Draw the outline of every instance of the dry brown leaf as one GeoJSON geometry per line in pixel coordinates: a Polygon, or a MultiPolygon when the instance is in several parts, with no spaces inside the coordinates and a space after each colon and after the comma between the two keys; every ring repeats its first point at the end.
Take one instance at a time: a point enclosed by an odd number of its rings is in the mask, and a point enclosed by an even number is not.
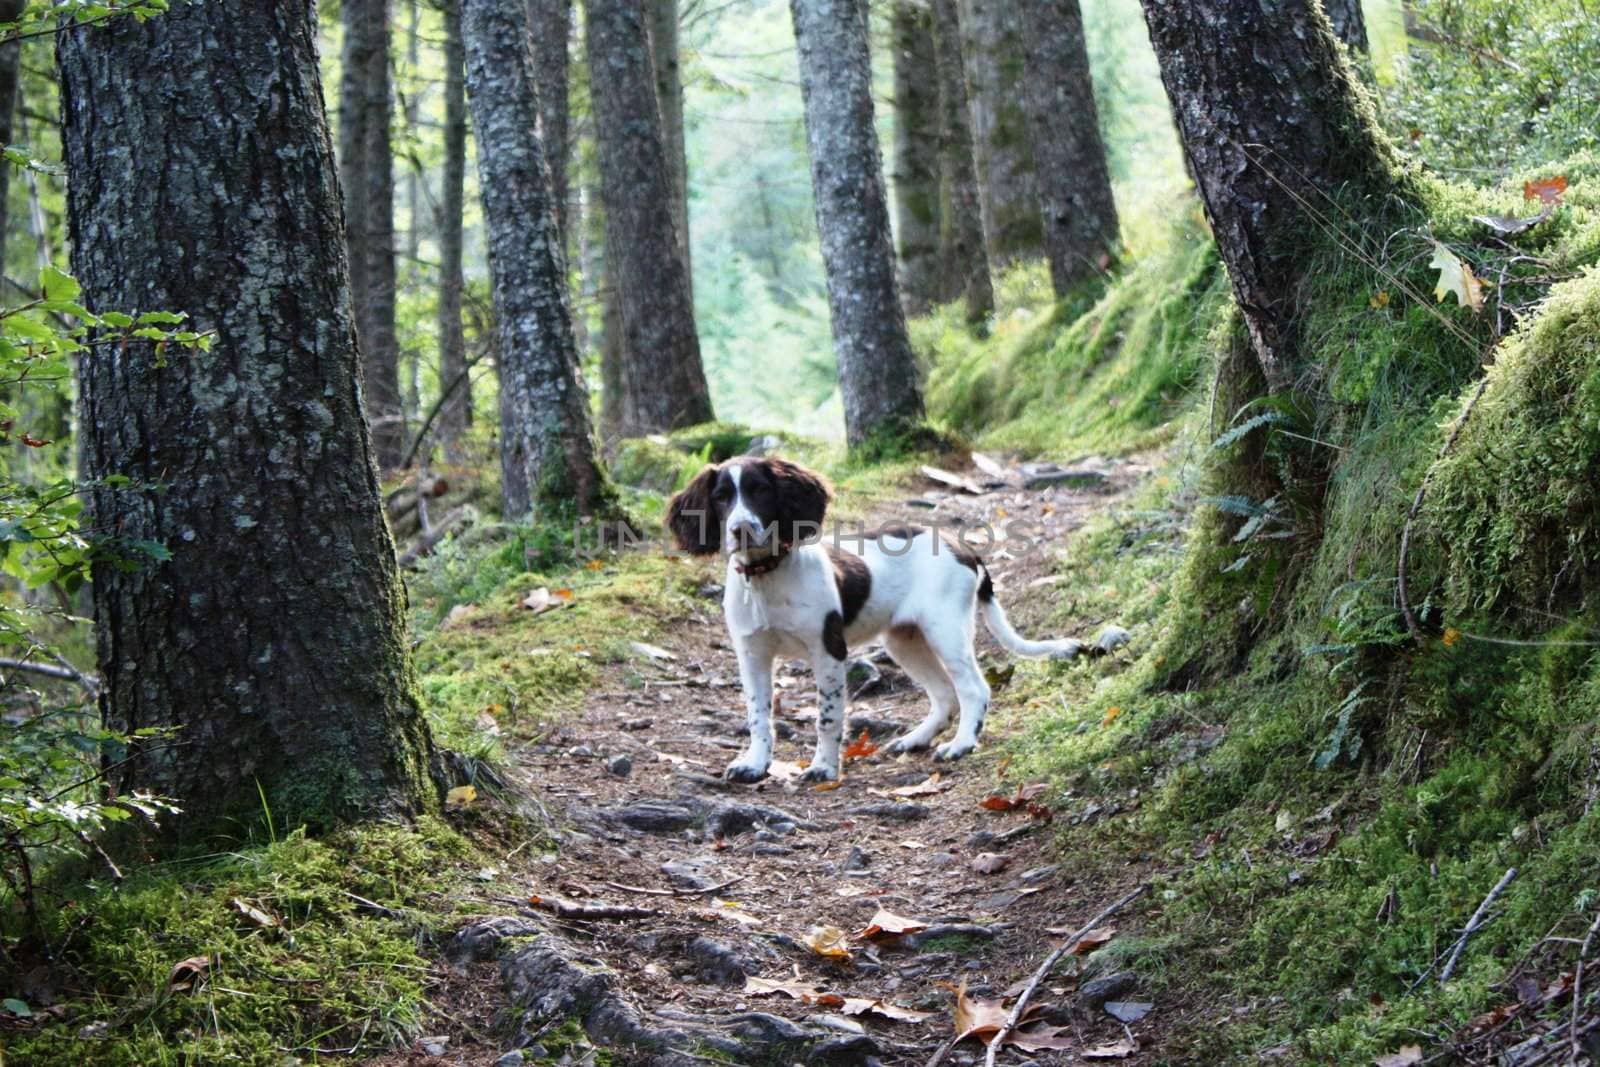
{"type": "Polygon", "coordinates": [[[747,976],[743,992],[751,997],[781,994],[804,1003],[815,1003],[817,999],[825,995],[824,991],[815,983],[800,979],[784,980],[772,980],[751,976],[747,976]]]}
{"type": "Polygon", "coordinates": [[[847,943],[848,934],[835,926],[825,924],[813,927],[802,941],[815,953],[829,959],[851,959],[851,953],[847,943]]]}
{"type": "Polygon", "coordinates": [[[934,795],[944,791],[949,788],[949,783],[943,782],[939,773],[935,772],[922,782],[914,785],[903,786],[889,791],[886,795],[896,797],[909,798],[934,795]]]}
{"type": "Polygon", "coordinates": [[[231,906],[252,923],[261,928],[276,928],[281,927],[281,921],[277,916],[254,905],[240,898],[236,897],[230,901],[231,906]]]}
{"type": "Polygon", "coordinates": [[[1123,1059],[1132,1055],[1137,1051],[1137,1047],[1132,1041],[1125,1039],[1114,1044],[1103,1045],[1086,1050],[1082,1053],[1084,1059],[1123,1059]]]}
{"type": "Polygon", "coordinates": [[[170,971],[167,986],[169,992],[187,991],[194,988],[207,977],[213,961],[211,956],[201,955],[188,958],[175,964],[170,971]]]}
{"type": "Polygon", "coordinates": [[[1008,1034],[1004,1044],[1015,1047],[1026,1052],[1067,1049],[1073,1047],[1073,1041],[1067,1032],[1067,1028],[1042,1024],[1028,1029],[1019,1029],[1008,1034]]]}
{"type": "Polygon", "coordinates": [[[870,939],[882,936],[897,937],[927,929],[927,923],[897,915],[886,910],[879,909],[866,926],[854,936],[858,940],[870,939]]]}
{"type": "Polygon", "coordinates": [[[1010,861],[1009,857],[995,853],[985,852],[977,855],[971,862],[971,869],[977,873],[984,874],[991,874],[998,873],[1009,865],[1010,861]]]}
{"type": "Polygon", "coordinates": [[[1423,1056],[1420,1046],[1402,1046],[1397,1052],[1378,1057],[1374,1062],[1377,1067],[1410,1067],[1421,1062],[1423,1056]]]}
{"type": "Polygon", "coordinates": [[[813,791],[818,792],[823,792],[835,790],[839,788],[843,785],[843,777],[829,781],[825,781],[817,784],[813,787],[813,791]]]}
{"type": "Polygon", "coordinates": [[[1085,955],[1103,946],[1113,939],[1117,931],[1115,927],[1108,926],[1093,929],[1081,936],[1071,950],[1070,955],[1085,955]]]}
{"type": "Polygon", "coordinates": [[[895,1021],[915,1023],[921,1023],[933,1018],[935,1013],[917,1011],[880,1000],[864,998],[846,998],[841,1008],[841,1013],[848,1016],[856,1016],[864,1014],[874,1014],[895,1021]]]}
{"type": "Polygon", "coordinates": [[[964,976],[957,990],[954,1021],[958,1042],[972,1036],[987,1037],[999,1031],[1005,1024],[1009,1014],[1002,999],[984,999],[969,997],[966,992],[966,980],[964,976]]]}
{"type": "Polygon", "coordinates": [[[1047,783],[1041,781],[1020,785],[1013,796],[993,795],[980,800],[980,806],[988,810],[1005,811],[1024,808],[1034,815],[1036,807],[1040,811],[1048,811],[1033,802],[1047,790],[1047,783]]]}

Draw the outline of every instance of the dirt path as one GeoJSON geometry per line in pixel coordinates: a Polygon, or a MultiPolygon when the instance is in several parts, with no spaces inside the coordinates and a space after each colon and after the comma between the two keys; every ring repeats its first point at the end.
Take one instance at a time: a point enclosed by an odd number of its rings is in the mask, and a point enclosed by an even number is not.
{"type": "MultiPolygon", "coordinates": [[[[1036,813],[986,810],[979,801],[1001,790],[996,740],[1021,728],[999,691],[984,750],[952,766],[874,751],[849,761],[841,785],[819,789],[794,780],[810,751],[816,707],[808,669],[800,662],[779,665],[779,743],[774,777],[753,786],[728,786],[718,775],[742,745],[742,698],[719,609],[721,569],[707,565],[704,607],[632,662],[611,666],[584,709],[544,743],[517,753],[517,770],[560,828],[560,848],[527,871],[529,899],[494,896],[505,917],[468,928],[449,947],[457,972],[438,997],[450,1043],[385,1058],[384,1063],[841,1063],[924,1064],[951,1035],[955,988],[979,999],[1013,995],[1054,943],[1139,880],[1132,868],[1124,884],[1084,884],[1052,862],[1048,845],[1056,828],[1036,813]],[[827,927],[854,936],[882,910],[925,927],[907,935],[845,940],[832,958],[810,947],[827,927]],[[789,985],[810,1002],[781,991],[755,996],[751,978],[789,985]],[[521,1043],[524,1061],[503,1051],[521,1043]]],[[[1134,460],[1090,464],[1094,474],[1026,488],[1027,472],[1010,471],[1010,485],[977,469],[961,471],[983,494],[921,480],[864,518],[947,524],[1026,520],[1040,543],[1015,538],[985,552],[1007,610],[1028,634],[1042,633],[1051,567],[1072,529],[1123,500],[1150,468],[1134,460]]],[[[1100,1000],[1139,1000],[1116,974],[1070,978],[1071,966],[1046,981],[1035,997],[1064,1050],[1004,1051],[999,1062],[1080,1063],[1086,1050],[1108,1046],[1130,1053],[1106,1062],[1140,1063],[1140,1021],[1126,1026],[1100,1008],[1100,1000]]],[[[856,649],[849,735],[865,753],[922,717],[926,697],[877,648],[856,649]]],[[[982,1063],[983,1047],[972,1039],[951,1050],[947,1064],[982,1063]]],[[[984,639],[985,666],[1004,666],[1006,658],[984,639]]]]}

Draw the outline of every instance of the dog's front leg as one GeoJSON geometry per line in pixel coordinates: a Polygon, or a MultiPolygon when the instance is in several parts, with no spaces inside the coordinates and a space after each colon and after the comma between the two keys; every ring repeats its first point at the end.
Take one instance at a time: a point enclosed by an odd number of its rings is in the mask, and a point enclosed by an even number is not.
{"type": "Polygon", "coordinates": [[[769,639],[759,633],[734,639],[746,705],[746,717],[749,739],[747,746],[738,759],[725,768],[725,779],[736,782],[755,782],[766,776],[772,757],[774,744],[772,716],[772,677],[775,651],[769,639]]]}
{"type": "Polygon", "coordinates": [[[839,778],[841,766],[841,740],[845,721],[847,702],[846,660],[837,658],[827,650],[818,650],[812,657],[813,672],[818,687],[819,705],[816,748],[812,759],[802,778],[807,781],[831,781],[839,778]]]}

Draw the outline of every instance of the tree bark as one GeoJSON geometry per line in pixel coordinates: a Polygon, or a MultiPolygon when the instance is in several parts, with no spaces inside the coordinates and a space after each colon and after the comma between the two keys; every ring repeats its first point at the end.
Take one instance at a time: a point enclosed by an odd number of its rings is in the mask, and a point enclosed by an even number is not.
{"type": "Polygon", "coordinates": [[[956,0],[932,0],[938,81],[940,86],[941,274],[944,280],[943,300],[964,297],[968,322],[983,322],[995,309],[990,267],[983,235],[956,0]]]}
{"type": "Polygon", "coordinates": [[[541,518],[553,513],[608,514],[614,509],[613,493],[597,458],[587,397],[574,345],[564,255],[539,125],[535,56],[525,0],[465,0],[463,15],[467,84],[478,148],[479,181],[485,217],[501,373],[501,449],[504,511],[507,518],[541,518]]]}
{"type": "Polygon", "coordinates": [[[606,266],[609,283],[616,288],[624,327],[625,422],[629,433],[661,432],[708,421],[713,417],[695,325],[687,264],[673,218],[674,197],[664,145],[649,42],[641,4],[634,0],[590,0],[586,5],[585,37],[609,251],[616,253],[606,266]]]}
{"type": "Polygon", "coordinates": [[[894,68],[894,116],[895,152],[894,195],[901,292],[908,315],[923,315],[940,296],[940,168],[939,90],[932,13],[924,0],[895,0],[891,28],[894,68]]]}
{"type": "Polygon", "coordinates": [[[1365,53],[1370,49],[1360,0],[1323,0],[1324,7],[1335,34],[1351,51],[1365,53]]]}
{"type": "Polygon", "coordinates": [[[98,350],[80,364],[82,472],[87,479],[128,478],[121,489],[99,482],[90,502],[96,531],[126,545],[142,541],[164,544],[172,558],[131,570],[96,562],[93,578],[103,713],[114,729],[178,728],[172,740],[143,744],[143,757],[113,770],[115,789],[147,788],[177,798],[185,810],[177,827],[189,841],[213,831],[232,836],[261,818],[263,800],[280,827],[420,811],[438,801],[430,775],[433,751],[407,654],[404,602],[360,403],[359,368],[332,150],[324,120],[312,4],[183,4],[157,19],[65,29],[59,47],[73,263],[90,309],[186,311],[196,330],[216,331],[212,351],[155,352],[145,340],[98,350]]]}
{"type": "MultiPolygon", "coordinates": [[[[12,41],[0,45],[0,145],[10,145],[16,140],[12,135],[13,119],[17,101],[20,72],[21,41],[12,41]]],[[[9,233],[9,186],[12,164],[0,162],[0,268],[3,268],[6,239],[9,233]]],[[[17,20],[26,4],[26,0],[0,0],[0,23],[17,20]]]]}
{"type": "Polygon", "coordinates": [[[991,265],[996,271],[1043,254],[1036,169],[1023,104],[1025,89],[1022,31],[1015,0],[958,0],[962,52],[966,74],[971,137],[973,142],[983,233],[991,265]]]}
{"type": "Polygon", "coordinates": [[[692,260],[689,228],[688,185],[683,88],[679,44],[679,0],[648,0],[649,31],[657,101],[661,116],[662,138],[672,195],[671,201],[674,224],[689,276],[691,297],[693,290],[692,260]]]}
{"type": "Polygon", "coordinates": [[[1316,231],[1313,213],[1337,212],[1326,197],[1338,194],[1347,211],[1357,199],[1373,205],[1398,189],[1392,150],[1373,123],[1362,92],[1335,43],[1329,23],[1315,0],[1142,0],[1148,28],[1188,158],[1267,383],[1274,390],[1290,389],[1304,369],[1298,364],[1296,327],[1305,235],[1316,231]]]}
{"type": "Polygon", "coordinates": [[[1055,294],[1062,298],[1087,279],[1103,274],[1114,258],[1118,240],[1118,220],[1098,117],[1078,0],[1019,0],[1027,72],[1025,104],[1037,171],[1043,239],[1055,294]]]}
{"type": "Polygon", "coordinates": [[[823,255],[848,442],[854,447],[914,425],[924,416],[921,390],[896,284],[880,148],[875,130],[870,59],[864,5],[828,0],[791,0],[817,221],[823,255]]]}
{"type": "MultiPolygon", "coordinates": [[[[445,87],[444,155],[439,214],[435,224],[439,235],[440,265],[437,323],[440,354],[439,386],[444,389],[466,369],[466,347],[462,316],[464,192],[467,121],[464,76],[464,51],[461,22],[461,0],[446,0],[444,7],[444,45],[445,87]]],[[[438,418],[437,435],[449,451],[473,421],[471,383],[464,383],[445,401],[438,418]]]]}
{"type": "Polygon", "coordinates": [[[389,59],[391,0],[343,0],[341,10],[344,35],[339,123],[339,169],[344,198],[351,281],[362,366],[364,400],[380,467],[387,469],[398,463],[404,447],[400,403],[395,307],[396,288],[393,156],[390,134],[391,86],[389,59]]]}
{"type": "Polygon", "coordinates": [[[535,75],[540,104],[541,136],[551,177],[551,188],[559,233],[565,238],[568,233],[568,167],[570,152],[569,127],[569,46],[571,30],[571,0],[528,0],[535,59],[535,75]]]}

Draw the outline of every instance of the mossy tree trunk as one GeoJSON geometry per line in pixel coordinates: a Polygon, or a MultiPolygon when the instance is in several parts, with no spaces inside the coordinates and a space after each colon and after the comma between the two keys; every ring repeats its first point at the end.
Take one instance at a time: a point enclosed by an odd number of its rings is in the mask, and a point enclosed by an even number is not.
{"type": "Polygon", "coordinates": [[[924,0],[895,0],[891,23],[894,76],[894,194],[901,291],[908,315],[924,314],[939,297],[940,243],[940,136],[939,89],[932,12],[924,0]]]}
{"type": "Polygon", "coordinates": [[[624,330],[624,418],[629,433],[661,432],[711,420],[712,410],[695,325],[687,263],[674,216],[675,196],[665,147],[644,5],[636,0],[588,0],[585,6],[585,39],[591,100],[608,238],[607,278],[618,298],[624,330]]]}
{"type": "Polygon", "coordinates": [[[339,168],[344,198],[351,281],[361,353],[364,400],[379,464],[386,469],[399,465],[404,445],[404,428],[400,400],[397,332],[393,157],[390,126],[392,90],[389,57],[391,0],[342,0],[341,15],[344,36],[339,123],[339,168]]]}
{"type": "Polygon", "coordinates": [[[172,558],[132,570],[96,563],[93,583],[104,718],[115,729],[177,728],[112,774],[115,789],[147,788],[178,798],[180,837],[238,834],[261,816],[263,799],[279,826],[421,811],[438,800],[430,775],[433,752],[408,660],[403,594],[381,505],[371,442],[360,408],[359,365],[332,149],[324,119],[311,4],[182,4],[157,19],[64,30],[59,45],[72,262],[94,310],[160,309],[188,313],[195,329],[215,332],[212,351],[158,354],[143,340],[87,354],[80,366],[82,475],[131,479],[122,489],[101,483],[92,493],[93,527],[104,536],[165,544],[172,558]]]}
{"type": "Polygon", "coordinates": [[[1267,383],[1275,392],[1292,388],[1303,373],[1296,330],[1300,309],[1297,302],[1308,235],[1317,233],[1314,215],[1336,211],[1327,197],[1337,195],[1346,208],[1364,201],[1376,208],[1398,187],[1392,152],[1377,128],[1317,0],[1142,0],[1150,35],[1189,161],[1267,383]]]}
{"type": "MultiPolygon", "coordinates": [[[[17,139],[12,135],[13,119],[17,103],[20,71],[21,41],[12,41],[0,45],[0,145],[10,145],[17,139]]],[[[8,162],[0,166],[0,265],[4,262],[5,239],[8,233],[9,216],[8,211],[9,181],[12,168],[8,162]]],[[[19,17],[25,5],[25,0],[0,0],[0,22],[12,21],[19,17]]]]}
{"type": "Polygon", "coordinates": [[[1043,240],[1056,296],[1064,296],[1085,281],[1106,271],[1114,257],[1118,241],[1118,218],[1102,139],[1078,0],[1019,0],[1027,71],[1025,104],[1037,172],[1043,240]]]}
{"type": "Polygon", "coordinates": [[[964,298],[968,322],[981,322],[994,312],[994,298],[991,274],[983,233],[957,7],[957,0],[931,0],[936,54],[936,71],[939,84],[941,216],[940,227],[941,299],[964,298]]]}
{"type": "Polygon", "coordinates": [[[471,383],[461,379],[467,372],[465,339],[462,316],[464,282],[463,267],[463,237],[465,166],[467,127],[461,11],[461,0],[444,0],[445,119],[444,124],[444,157],[436,228],[439,235],[440,268],[437,316],[440,357],[440,388],[454,387],[454,391],[444,402],[437,420],[439,438],[449,450],[472,422],[471,383]]]}
{"type": "Polygon", "coordinates": [[[849,444],[854,447],[919,423],[924,411],[920,385],[897,290],[880,148],[875,128],[865,5],[834,0],[790,0],[797,45],[816,216],[826,275],[831,322],[849,444]]]}
{"type": "Polygon", "coordinates": [[[966,75],[971,136],[974,149],[982,226],[990,264],[999,271],[1021,260],[1044,255],[1036,167],[1023,104],[1026,92],[1022,21],[1017,0],[958,0],[962,53],[966,75]]]}
{"type": "Polygon", "coordinates": [[[551,188],[558,230],[564,240],[568,233],[568,167],[570,155],[569,50],[572,19],[572,0],[528,0],[535,59],[535,72],[540,105],[541,137],[551,177],[551,188]]]}
{"type": "Polygon", "coordinates": [[[1324,7],[1336,36],[1354,52],[1364,53],[1368,51],[1369,44],[1360,0],[1323,0],[1324,7]]]}
{"type": "Polygon", "coordinates": [[[670,186],[673,218],[692,292],[692,260],[689,224],[688,179],[683,88],[679,40],[679,0],[648,0],[649,32],[657,102],[661,117],[662,139],[670,186]]]}
{"type": "Polygon", "coordinates": [[[508,518],[541,517],[552,511],[586,515],[611,513],[615,502],[597,456],[586,391],[579,368],[572,328],[563,249],[539,126],[536,63],[525,0],[465,0],[463,15],[467,84],[478,149],[479,182],[485,218],[501,374],[501,449],[504,511],[508,518]]]}

